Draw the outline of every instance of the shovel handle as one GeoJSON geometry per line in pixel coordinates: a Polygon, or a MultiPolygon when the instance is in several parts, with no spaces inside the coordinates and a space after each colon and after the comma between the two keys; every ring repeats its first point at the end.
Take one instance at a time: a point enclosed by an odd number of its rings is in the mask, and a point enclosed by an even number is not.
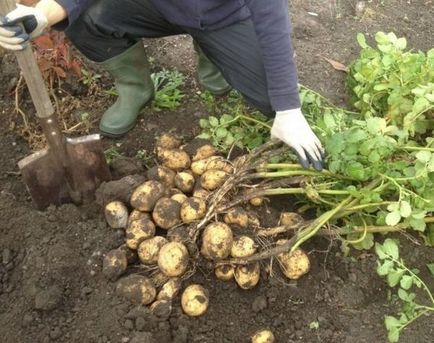
{"type": "MultiPolygon", "coordinates": [[[[47,118],[54,114],[54,110],[42,76],[32,51],[30,44],[23,50],[15,52],[18,63],[21,69],[35,107],[37,116],[42,119],[47,118]]],[[[0,14],[5,15],[16,8],[15,0],[0,0],[0,14]]]]}

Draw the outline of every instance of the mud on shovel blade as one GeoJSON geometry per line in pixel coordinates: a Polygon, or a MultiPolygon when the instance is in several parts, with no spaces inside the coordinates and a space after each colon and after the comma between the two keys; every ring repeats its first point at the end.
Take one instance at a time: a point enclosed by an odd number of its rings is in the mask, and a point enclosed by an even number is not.
{"type": "MultiPolygon", "coordinates": [[[[36,110],[36,114],[39,120],[48,143],[47,147],[19,161],[18,165],[21,171],[23,179],[37,208],[44,209],[52,204],[57,205],[67,202],[84,203],[92,200],[96,189],[102,181],[110,180],[111,176],[103,151],[99,135],[92,135],[76,138],[65,138],[62,134],[50,99],[42,77],[30,47],[28,47],[22,51],[16,52],[16,57],[23,74],[36,110]]],[[[4,15],[16,7],[14,0],[0,0],[0,14],[4,15]]]]}

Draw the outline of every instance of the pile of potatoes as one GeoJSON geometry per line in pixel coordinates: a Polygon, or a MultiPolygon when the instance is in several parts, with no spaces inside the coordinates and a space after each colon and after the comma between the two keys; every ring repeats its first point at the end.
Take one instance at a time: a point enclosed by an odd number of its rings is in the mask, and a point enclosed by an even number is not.
{"type": "MultiPolygon", "coordinates": [[[[160,164],[147,171],[147,180],[136,188],[132,193],[128,204],[113,200],[105,206],[105,218],[111,228],[125,230],[125,244],[105,255],[103,263],[103,273],[109,280],[117,281],[116,292],[136,304],[150,305],[152,311],[160,315],[170,314],[173,299],[180,291],[183,278],[191,268],[194,251],[189,243],[187,225],[200,221],[207,213],[207,201],[211,193],[223,185],[226,180],[234,171],[232,163],[217,154],[216,149],[207,141],[197,139],[181,147],[182,141],[173,135],[165,134],[157,140],[156,153],[160,164]],[[126,272],[128,265],[133,265],[138,272],[118,279],[126,272]]],[[[245,258],[254,254],[259,250],[250,227],[258,224],[258,219],[253,217],[241,207],[235,207],[226,212],[223,217],[207,225],[197,243],[197,249],[202,257],[218,265],[219,261],[230,258],[245,258]]],[[[258,262],[245,265],[233,266],[229,264],[215,267],[216,278],[226,281],[233,280],[243,289],[250,289],[258,284],[260,277],[260,266],[258,262]]],[[[184,291],[181,297],[181,304],[185,313],[190,316],[200,316],[207,310],[209,302],[208,292],[201,285],[190,285],[184,291]]],[[[282,253],[277,258],[284,274],[289,278],[296,279],[309,270],[309,260],[304,252],[299,250],[294,253],[282,253]]],[[[252,204],[260,205],[263,199],[256,199],[252,204]]],[[[284,240],[276,243],[283,244],[284,240]]]]}

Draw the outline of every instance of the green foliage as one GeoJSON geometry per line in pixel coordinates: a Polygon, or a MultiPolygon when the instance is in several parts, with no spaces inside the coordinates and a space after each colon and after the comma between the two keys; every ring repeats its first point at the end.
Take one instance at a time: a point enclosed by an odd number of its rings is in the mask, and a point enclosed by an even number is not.
{"type": "Polygon", "coordinates": [[[258,112],[248,113],[248,108],[237,92],[232,92],[224,103],[218,103],[216,99],[208,92],[201,94],[201,98],[205,103],[209,111],[215,114],[200,120],[201,134],[197,137],[208,139],[217,147],[222,151],[226,152],[234,146],[244,149],[251,150],[265,143],[269,138],[269,133],[270,127],[266,122],[266,118],[258,112]]]}
{"type": "Polygon", "coordinates": [[[157,111],[164,109],[174,110],[180,105],[184,95],[180,89],[184,84],[185,78],[183,74],[176,70],[168,70],[164,69],[159,72],[151,74],[151,77],[154,84],[155,92],[153,104],[153,109],[157,111]]]}
{"type": "Polygon", "coordinates": [[[434,298],[432,292],[424,281],[417,275],[417,271],[409,269],[399,255],[399,248],[397,243],[391,239],[386,239],[383,244],[376,243],[374,248],[379,259],[377,269],[377,273],[386,279],[388,286],[397,288],[397,294],[402,304],[400,311],[397,316],[385,316],[385,325],[388,332],[388,338],[390,342],[398,342],[401,332],[404,328],[423,315],[434,314],[434,298]],[[420,303],[420,298],[419,293],[412,291],[415,288],[420,288],[425,292],[429,300],[429,304],[420,303]]]}
{"type": "Polygon", "coordinates": [[[434,48],[426,53],[420,52],[406,51],[407,43],[405,38],[397,38],[394,33],[388,33],[378,32],[375,36],[377,48],[369,47],[363,34],[356,36],[361,49],[360,57],[351,65],[348,80],[348,84],[353,96],[353,104],[365,117],[378,116],[385,118],[389,124],[401,127],[404,131],[403,133],[412,136],[427,133],[426,116],[433,113],[434,105],[434,48]]]}
{"type": "Polygon", "coordinates": [[[103,152],[107,161],[109,164],[116,159],[122,155],[119,149],[121,145],[122,144],[118,143],[116,144],[111,146],[103,152]]]}

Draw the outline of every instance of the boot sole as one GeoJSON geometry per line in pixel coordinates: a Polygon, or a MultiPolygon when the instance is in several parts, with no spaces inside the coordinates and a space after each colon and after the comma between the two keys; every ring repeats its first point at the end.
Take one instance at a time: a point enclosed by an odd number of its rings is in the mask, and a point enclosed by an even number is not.
{"type": "Polygon", "coordinates": [[[134,123],[128,127],[123,131],[119,133],[116,133],[108,132],[104,130],[100,127],[99,130],[100,134],[105,137],[112,138],[120,138],[125,135],[130,131],[136,126],[137,122],[134,123]]]}

